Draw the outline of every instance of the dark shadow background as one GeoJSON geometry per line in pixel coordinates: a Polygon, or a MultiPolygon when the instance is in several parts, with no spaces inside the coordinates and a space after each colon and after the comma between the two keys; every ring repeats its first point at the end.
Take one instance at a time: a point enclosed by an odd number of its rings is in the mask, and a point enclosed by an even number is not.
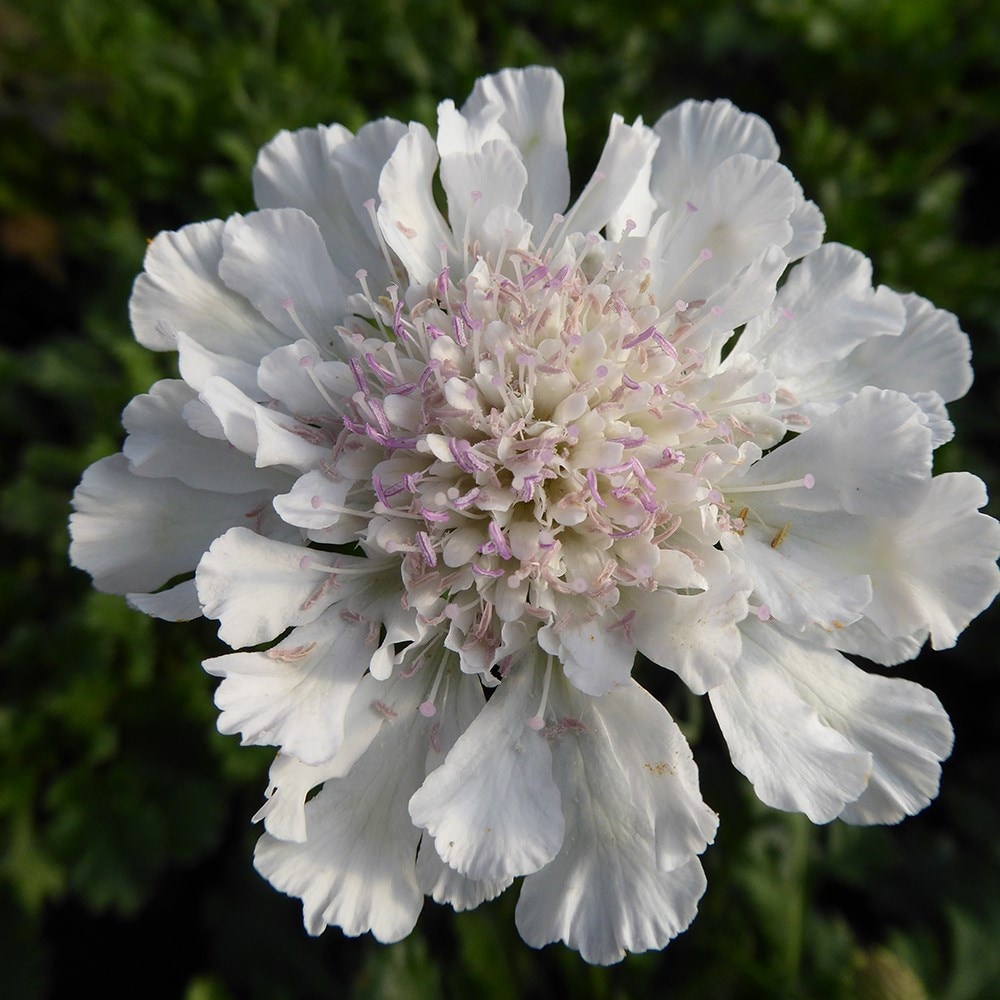
{"type": "Polygon", "coordinates": [[[952,407],[958,440],[938,453],[938,471],[971,468],[997,493],[1000,344],[1000,10],[987,0],[776,0],[634,4],[626,0],[532,2],[249,0],[0,0],[0,397],[3,656],[0,688],[0,993],[13,1000],[87,995],[198,1000],[457,997],[898,998],[987,999],[1000,995],[1000,711],[996,613],[978,619],[953,651],[923,657],[897,671],[936,690],[953,716],[958,740],[938,800],[924,813],[893,829],[820,828],[756,805],[698,704],[670,690],[664,696],[696,743],[706,800],[723,815],[719,841],[706,857],[710,885],[695,926],[662,953],[631,957],[613,969],[591,969],[560,945],[536,953],[521,944],[513,927],[514,893],[459,917],[430,903],[412,937],[389,948],[329,931],[318,941],[304,936],[298,903],[273,893],[251,870],[252,816],[263,791],[269,754],[215,733],[210,681],[197,664],[221,649],[210,625],[168,626],[129,611],[122,600],[98,594],[66,563],[68,498],[86,464],[120,447],[120,408],[170,369],[172,360],[144,352],[130,340],[125,305],[147,241],[159,230],[252,208],[249,178],[256,149],[279,129],[339,120],[352,129],[381,114],[432,123],[438,99],[464,99],[477,75],[507,65],[554,64],[565,77],[571,162],[578,189],[594,167],[613,111],[649,122],[685,97],[727,97],[773,124],[787,163],[827,216],[828,238],[857,246],[874,260],[877,281],[922,294],[959,315],[973,342],[977,380],[969,397],[952,407]]]}

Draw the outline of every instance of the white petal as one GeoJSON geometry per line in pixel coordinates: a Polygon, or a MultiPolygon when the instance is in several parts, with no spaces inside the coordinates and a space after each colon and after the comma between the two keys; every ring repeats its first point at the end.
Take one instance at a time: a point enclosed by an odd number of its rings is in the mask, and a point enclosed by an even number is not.
{"type": "Polygon", "coordinates": [[[226,441],[226,434],[222,423],[209,406],[200,397],[185,404],[182,409],[181,415],[186,424],[200,436],[213,440],[226,441]]]}
{"type": "Polygon", "coordinates": [[[783,248],[790,260],[797,260],[815,251],[821,246],[826,229],[826,222],[819,208],[814,202],[807,200],[799,187],[799,197],[789,220],[793,230],[793,237],[783,248]]]}
{"type": "MultiPolygon", "coordinates": [[[[552,740],[553,767],[566,814],[566,838],[558,855],[549,865],[525,880],[516,911],[517,929],[526,942],[536,948],[561,939],[590,963],[609,964],[619,961],[627,951],[637,952],[662,947],[690,924],[706,884],[697,859],[665,872],[657,867],[657,832],[653,823],[664,816],[650,813],[651,797],[659,801],[659,792],[651,794],[648,784],[633,793],[629,773],[622,768],[599,711],[581,720],[566,720],[552,740]]],[[[617,734],[623,721],[614,710],[610,715],[617,734]]],[[[634,781],[642,760],[630,761],[634,781]]],[[[602,704],[623,695],[616,691],[600,700],[602,704]]],[[[656,767],[660,760],[647,761],[656,767]]]]}
{"type": "Polygon", "coordinates": [[[219,636],[233,648],[254,645],[272,639],[289,626],[303,625],[316,620],[325,609],[342,597],[335,575],[315,567],[338,567],[377,574],[381,567],[373,561],[321,552],[264,538],[244,528],[234,528],[216,541],[200,561],[196,577],[199,595],[206,617],[220,620],[219,636]]]}
{"type": "Polygon", "coordinates": [[[950,473],[933,478],[929,493],[919,508],[906,520],[879,524],[870,551],[873,557],[872,580],[882,611],[877,622],[889,635],[904,635],[923,629],[930,630],[934,649],[951,648],[966,625],[990,604],[1000,588],[1000,572],[995,564],[1000,551],[1000,523],[977,510],[988,502],[982,481],[967,473],[950,473]]]}
{"type": "Polygon", "coordinates": [[[529,223],[525,221],[519,212],[502,205],[494,208],[485,216],[480,227],[481,241],[483,247],[497,252],[502,245],[510,249],[517,249],[528,251],[532,231],[529,223]]]}
{"type": "Polygon", "coordinates": [[[763,527],[754,523],[748,524],[742,539],[730,534],[724,540],[727,552],[738,556],[748,574],[753,578],[755,599],[767,607],[773,618],[795,629],[816,625],[825,629],[840,629],[858,620],[872,600],[872,582],[866,574],[845,576],[836,565],[825,559],[826,547],[820,544],[823,535],[811,539],[809,529],[816,530],[817,518],[807,519],[804,532],[801,519],[794,518],[795,511],[789,511],[790,521],[774,527],[763,527]],[[778,548],[771,544],[779,534],[782,539],[778,548]]]}
{"type": "Polygon", "coordinates": [[[657,122],[653,129],[661,140],[653,164],[652,192],[663,207],[673,207],[681,203],[711,170],[733,155],[741,153],[765,160],[778,160],[779,148],[769,124],[757,115],[741,112],[729,100],[701,101],[688,100],[665,114],[657,122]]]}
{"type": "MultiPolygon", "coordinates": [[[[225,438],[242,453],[254,456],[255,467],[284,466],[301,471],[316,467],[331,454],[332,439],[325,439],[323,432],[304,425],[296,418],[256,402],[223,378],[214,377],[205,382],[200,399],[209,406],[221,425],[225,438]]],[[[276,473],[279,479],[283,477],[281,473],[276,473]]]]}
{"type": "Polygon", "coordinates": [[[441,243],[450,248],[453,243],[452,235],[434,202],[432,185],[438,157],[434,141],[424,126],[415,123],[410,125],[407,134],[400,140],[381,173],[378,190],[380,200],[377,215],[386,242],[398,255],[413,284],[420,284],[432,281],[441,269],[441,243]]]}
{"type": "Polygon", "coordinates": [[[932,448],[936,450],[940,446],[952,440],[955,434],[955,427],[948,417],[944,401],[936,391],[910,393],[910,398],[921,408],[927,425],[932,437],[932,448]]]}
{"type": "Polygon", "coordinates": [[[306,805],[306,843],[286,843],[266,834],[259,840],[255,853],[255,866],[277,889],[302,898],[305,927],[310,934],[320,934],[328,924],[339,925],[349,937],[370,931],[381,942],[398,941],[414,928],[424,897],[417,882],[415,861],[420,832],[411,824],[405,804],[423,775],[423,759],[417,748],[425,739],[426,722],[415,710],[416,704],[393,706],[399,717],[382,725],[372,744],[346,777],[329,780],[306,805]]]}
{"type": "Polygon", "coordinates": [[[148,394],[135,397],[123,412],[123,423],[129,434],[122,449],[133,473],[142,476],[175,478],[191,487],[225,493],[242,493],[286,488],[290,480],[287,475],[274,471],[257,469],[251,459],[226,441],[206,438],[193,431],[181,415],[185,405],[196,397],[195,392],[178,380],[164,380],[155,384],[148,394]]]}
{"type": "Polygon", "coordinates": [[[931,303],[915,294],[902,295],[906,313],[906,325],[900,341],[900,347],[905,344],[905,354],[899,353],[891,357],[881,356],[882,369],[891,375],[891,380],[880,384],[913,394],[925,389],[935,390],[947,403],[959,398],[967,393],[972,384],[971,350],[968,337],[960,329],[957,318],[951,313],[934,307],[931,303]]]}
{"type": "Polygon", "coordinates": [[[870,754],[824,723],[814,707],[805,701],[788,679],[786,665],[800,656],[818,676],[839,654],[824,650],[808,650],[779,633],[776,627],[747,619],[744,623],[743,655],[726,682],[708,692],[715,714],[727,742],[735,766],[750,779],[760,800],[778,809],[803,812],[815,823],[829,822],[841,812],[845,804],[858,798],[867,786],[873,765],[870,754]]]}
{"type": "MultiPolygon", "coordinates": [[[[359,130],[355,137],[334,150],[332,157],[339,171],[345,194],[346,203],[354,213],[371,240],[375,238],[367,202],[377,197],[380,174],[399,142],[407,133],[407,125],[391,118],[385,117],[364,124],[359,130]]],[[[352,270],[347,269],[343,272],[348,275],[354,274],[352,270]]]]}
{"type": "Polygon", "coordinates": [[[670,216],[663,216],[650,234],[656,271],[655,293],[670,302],[679,297],[688,302],[705,299],[745,268],[770,246],[784,247],[794,235],[789,221],[798,197],[798,187],[791,174],[779,164],[741,154],[729,158],[710,172],[692,192],[689,201],[670,216]]]}
{"type": "Polygon", "coordinates": [[[298,340],[305,334],[323,350],[336,355],[342,343],[336,329],[350,311],[347,305],[344,280],[332,263],[316,223],[299,209],[264,209],[244,217],[234,216],[227,221],[223,237],[224,251],[218,272],[229,287],[245,296],[261,314],[285,334],[286,343],[298,340]]]}
{"type": "Polygon", "coordinates": [[[969,341],[952,314],[935,308],[927,301],[913,294],[899,297],[905,312],[903,331],[896,336],[870,336],[842,360],[821,365],[803,366],[783,377],[783,384],[800,402],[793,408],[811,418],[824,414],[867,385],[905,392],[918,403],[927,415],[934,434],[935,447],[947,440],[951,430],[940,402],[957,399],[967,392],[972,380],[969,341]]]}
{"type": "Polygon", "coordinates": [[[491,882],[472,880],[462,875],[444,863],[438,855],[430,838],[426,836],[422,839],[416,866],[418,883],[423,893],[432,897],[437,903],[450,905],[458,912],[474,909],[483,902],[496,898],[513,882],[513,877],[491,882]]]}
{"type": "Polygon", "coordinates": [[[620,115],[614,115],[604,149],[593,176],[578,199],[567,213],[567,231],[587,234],[602,229],[617,212],[636,184],[637,179],[648,174],[649,167],[657,145],[656,135],[639,120],[628,126],[620,115]]]}
{"type": "Polygon", "coordinates": [[[653,165],[651,157],[635,176],[632,185],[617,207],[610,215],[605,227],[605,231],[609,240],[614,241],[629,237],[629,235],[640,236],[647,234],[657,210],[657,203],[650,191],[650,181],[653,165]]]}
{"type": "Polygon", "coordinates": [[[441,159],[453,154],[466,154],[478,151],[488,142],[496,140],[510,142],[510,136],[498,122],[504,111],[499,103],[487,104],[475,112],[467,115],[457,110],[453,100],[447,99],[439,103],[437,110],[437,121],[438,125],[436,143],[441,159]]]}
{"type": "Polygon", "coordinates": [[[126,595],[129,605],[152,617],[174,622],[194,620],[202,616],[201,608],[198,600],[195,582],[192,578],[161,592],[146,594],[131,593],[126,595]]]}
{"type": "Polygon", "coordinates": [[[737,352],[749,351],[780,379],[809,371],[816,365],[843,358],[866,339],[883,335],[896,336],[903,331],[905,311],[900,297],[883,286],[876,290],[871,287],[871,263],[863,254],[838,244],[826,244],[795,266],[769,312],[749,322],[737,345],[737,352]]]}
{"type": "MultiPolygon", "coordinates": [[[[768,246],[731,280],[711,293],[702,307],[692,314],[693,329],[684,335],[683,342],[685,348],[711,354],[715,352],[734,330],[769,307],[776,294],[777,284],[787,265],[788,259],[783,248],[768,246]]],[[[732,356],[734,363],[740,359],[735,350],[732,356]]]]}
{"type": "Polygon", "coordinates": [[[521,213],[540,236],[547,229],[554,213],[562,212],[568,203],[570,183],[562,109],[564,94],[563,80],[555,70],[542,67],[528,67],[523,69],[508,69],[479,79],[462,109],[463,115],[471,119],[482,114],[487,105],[498,105],[503,109],[498,121],[520,151],[528,176],[528,183],[520,208],[521,213]]]}
{"type": "Polygon", "coordinates": [[[836,653],[817,650],[758,625],[757,631],[767,635],[768,668],[780,674],[804,702],[814,708],[822,722],[844,736],[858,751],[870,754],[873,763],[867,790],[855,801],[849,801],[839,816],[853,823],[893,823],[922,809],[937,795],[941,761],[950,754],[953,736],[949,719],[936,696],[921,686],[906,680],[869,675],[836,653]]]}
{"type": "Polygon", "coordinates": [[[332,758],[341,745],[348,704],[367,666],[371,653],[368,623],[355,616],[344,617],[336,607],[311,624],[293,630],[288,637],[266,652],[234,653],[206,660],[203,665],[208,673],[223,678],[214,696],[221,713],[218,724],[221,733],[241,732],[243,745],[274,745],[306,764],[319,764],[332,758]]]}
{"type": "Polygon", "coordinates": [[[73,564],[92,574],[97,589],[112,593],[151,592],[177,575],[192,571],[211,542],[234,525],[252,523],[270,501],[269,493],[222,494],[194,489],[173,479],[133,476],[126,458],[120,454],[97,461],[86,471],[74,495],[75,512],[70,519],[72,542],[69,553],[73,564]]]}
{"type": "Polygon", "coordinates": [[[413,823],[428,830],[442,860],[468,878],[500,882],[511,876],[536,871],[554,857],[562,841],[564,828],[559,793],[551,777],[551,754],[545,736],[526,726],[538,703],[540,686],[535,677],[538,672],[525,663],[512,670],[480,714],[457,741],[442,765],[430,774],[409,803],[413,823]]]}
{"type": "Polygon", "coordinates": [[[845,653],[862,656],[871,661],[886,666],[893,666],[916,657],[928,638],[927,629],[918,630],[910,634],[892,637],[888,636],[868,618],[863,618],[847,628],[827,632],[816,629],[803,631],[803,638],[820,645],[825,645],[845,653]]]}
{"type": "MultiPolygon", "coordinates": [[[[837,631],[825,643],[890,664],[913,657],[931,631],[936,649],[950,647],[970,621],[990,604],[1000,586],[1000,573],[994,563],[1000,551],[1000,526],[991,518],[977,512],[988,500],[982,482],[969,474],[954,473],[933,478],[922,503],[906,518],[865,518],[834,512],[784,511],[791,525],[780,547],[821,577],[824,565],[830,576],[856,574],[869,575],[872,585],[872,600],[863,610],[869,624],[841,628],[847,621],[825,623],[837,631]]],[[[751,524],[744,537],[760,531],[751,524]]],[[[759,561],[752,572],[763,571],[759,561]]],[[[733,546],[733,540],[727,537],[724,544],[733,546]]]]}
{"type": "Polygon", "coordinates": [[[860,384],[871,384],[912,394],[934,390],[947,402],[963,397],[972,384],[971,352],[968,337],[962,332],[954,315],[936,308],[924,298],[911,294],[902,296],[905,313],[905,327],[899,338],[871,340],[860,346],[848,360],[851,384],[845,387],[843,377],[839,388],[855,391],[860,384]]]}
{"type": "MultiPolygon", "coordinates": [[[[238,388],[221,377],[213,377],[207,380],[200,393],[200,400],[209,407],[221,426],[226,441],[245,455],[253,455],[257,452],[258,438],[255,414],[258,404],[238,388]]],[[[188,420],[190,405],[183,410],[183,416],[188,420]]]]}
{"type": "Polygon", "coordinates": [[[447,195],[449,220],[457,238],[462,239],[467,231],[470,243],[483,240],[485,219],[495,208],[503,207],[515,212],[520,201],[527,181],[527,174],[515,147],[509,142],[494,140],[483,146],[482,150],[468,153],[453,153],[442,157],[440,172],[441,181],[447,195]]]}
{"type": "Polygon", "coordinates": [[[784,507],[818,511],[828,510],[879,516],[904,516],[915,510],[930,487],[931,435],[919,407],[901,393],[867,387],[838,410],[815,421],[807,431],[781,445],[754,465],[743,480],[727,482],[727,498],[731,494],[754,510],[768,511],[761,515],[766,522],[780,525],[792,518],[784,516],[784,507]],[[815,476],[815,488],[798,487],[771,492],[740,494],[742,485],[778,484],[803,479],[808,473],[815,476]]]}
{"type": "Polygon", "coordinates": [[[301,843],[307,840],[306,802],[311,791],[328,780],[348,776],[357,762],[368,750],[384,725],[391,719],[408,718],[415,714],[413,704],[417,694],[413,685],[379,682],[369,674],[361,679],[350,700],[343,730],[343,739],[334,757],[319,765],[308,765],[294,757],[279,752],[270,766],[266,801],[253,817],[254,823],[263,820],[268,833],[280,840],[290,840],[301,843]]]}
{"type": "Polygon", "coordinates": [[[256,379],[257,368],[255,364],[212,351],[183,331],[177,331],[175,335],[178,357],[178,365],[181,376],[186,383],[199,392],[210,377],[219,376],[239,387],[244,392],[257,398],[261,398],[256,379]]]}
{"type": "Polygon", "coordinates": [[[612,753],[628,780],[632,809],[646,814],[653,828],[657,868],[663,872],[684,866],[695,854],[701,854],[714,837],[718,823],[717,815],[703,802],[699,787],[698,772],[689,745],[677,725],[659,702],[632,680],[626,685],[598,699],[582,697],[571,692],[564,699],[554,694],[551,705],[559,714],[569,708],[573,721],[558,718],[549,731],[554,739],[592,739],[612,753]],[[585,733],[576,728],[577,721],[585,727],[585,733]],[[564,726],[567,736],[559,732],[564,726]]]}
{"type": "MultiPolygon", "coordinates": [[[[366,140],[360,135],[356,138],[342,125],[321,126],[291,132],[283,131],[260,150],[253,173],[254,197],[259,208],[296,208],[302,210],[316,222],[334,265],[345,275],[353,275],[361,266],[376,274],[385,269],[368,216],[358,214],[363,201],[375,195],[375,182],[370,182],[370,191],[352,199],[346,191],[343,160],[346,155],[359,153],[357,149],[366,140]]],[[[369,165],[375,178],[391,151],[391,147],[380,160],[377,156],[369,165]]],[[[400,124],[397,140],[404,130],[400,124]]]]}
{"type": "Polygon", "coordinates": [[[263,359],[256,374],[256,380],[261,390],[274,400],[280,402],[288,412],[304,417],[330,417],[331,407],[330,398],[337,402],[339,397],[348,400],[357,390],[357,385],[347,365],[339,361],[318,361],[316,347],[308,341],[300,339],[293,344],[275,350],[263,359]]]}
{"type": "Polygon", "coordinates": [[[244,297],[227,288],[219,277],[224,223],[220,220],[186,226],[179,231],[160,233],[149,246],[144,263],[144,273],[136,279],[129,308],[134,334],[140,343],[155,350],[176,350],[175,331],[184,331],[206,348],[219,354],[255,363],[270,350],[286,341],[285,337],[259,314],[244,297]]]}
{"type": "MultiPolygon", "coordinates": [[[[296,758],[279,752],[274,759],[269,770],[269,784],[265,793],[266,801],[252,818],[253,823],[263,821],[267,832],[279,840],[303,843],[307,840],[307,828],[305,805],[311,791],[332,777],[342,777],[345,772],[336,762],[328,762],[318,766],[306,765],[296,758]]],[[[368,741],[368,746],[377,733],[379,726],[374,726],[368,741]]]]}
{"type": "Polygon", "coordinates": [[[894,823],[921,810],[937,796],[940,778],[940,763],[951,754],[953,731],[947,714],[935,694],[919,685],[902,679],[871,676],[843,660],[841,668],[843,707],[834,700],[832,679],[823,693],[824,705],[819,709],[825,719],[845,734],[855,745],[870,751],[873,757],[873,772],[868,788],[858,799],[845,807],[839,818],[853,824],[894,823]]]}
{"type": "Polygon", "coordinates": [[[609,966],[622,960],[626,954],[661,949],[691,924],[707,884],[701,864],[696,858],[681,868],[668,872],[651,871],[642,841],[615,824],[609,814],[596,815],[581,811],[583,822],[592,818],[598,823],[596,830],[583,833],[573,854],[561,855],[551,866],[525,880],[514,916],[518,932],[526,943],[537,949],[558,940],[580,953],[585,962],[609,966]]]}
{"type": "Polygon", "coordinates": [[[353,138],[351,131],[339,124],[300,129],[294,132],[282,130],[259,151],[253,174],[254,196],[259,208],[295,207],[304,211],[319,224],[328,212],[336,219],[337,201],[341,193],[338,174],[330,168],[334,149],[353,138]]]}
{"type": "MultiPolygon", "coordinates": [[[[439,903],[446,903],[458,911],[474,908],[484,901],[495,898],[513,881],[513,876],[496,881],[482,881],[469,879],[444,863],[434,848],[432,839],[426,834],[421,842],[417,860],[417,877],[422,891],[439,903]]],[[[429,774],[441,765],[459,737],[469,726],[481,711],[485,703],[482,687],[477,679],[452,673],[448,677],[443,708],[436,713],[431,730],[433,737],[428,743],[425,771],[429,774]]]]}
{"type": "Polygon", "coordinates": [[[538,640],[542,648],[560,658],[565,675],[574,686],[588,695],[599,696],[629,682],[636,651],[635,643],[629,641],[623,628],[614,628],[617,616],[613,612],[580,624],[570,624],[557,631],[553,626],[546,626],[538,631],[538,640]]]}
{"type": "Polygon", "coordinates": [[[667,590],[646,593],[638,590],[628,598],[638,611],[631,629],[637,648],[648,658],[676,672],[696,694],[701,694],[725,680],[740,654],[741,642],[738,624],[748,613],[747,599],[752,588],[749,578],[733,572],[729,577],[714,581],[703,594],[679,595],[667,590]]]}
{"type": "Polygon", "coordinates": [[[313,529],[326,528],[338,522],[344,516],[338,508],[343,506],[348,492],[354,484],[351,480],[333,479],[323,471],[313,470],[298,479],[289,493],[274,497],[274,508],[287,524],[313,529]]]}
{"type": "Polygon", "coordinates": [[[258,467],[285,466],[304,472],[315,468],[330,457],[333,440],[296,419],[274,410],[257,405],[253,411],[257,443],[255,462],[258,467]]]}
{"type": "Polygon", "coordinates": [[[372,652],[369,668],[373,677],[380,680],[389,678],[395,666],[395,649],[397,644],[416,644],[426,636],[427,627],[420,624],[416,611],[403,600],[404,595],[397,564],[383,562],[373,573],[365,576],[360,587],[347,595],[346,604],[349,611],[362,615],[377,632],[381,632],[381,644],[372,652]]]}
{"type": "Polygon", "coordinates": [[[442,765],[456,742],[475,720],[487,702],[479,679],[459,673],[457,658],[448,652],[436,650],[430,642],[424,652],[407,659],[407,669],[398,674],[403,679],[413,670],[418,656],[423,662],[419,667],[428,696],[433,692],[435,709],[431,731],[433,738],[429,740],[426,755],[426,773],[430,774],[442,765]],[[442,681],[438,682],[437,672],[442,670],[442,681]],[[434,692],[434,683],[438,683],[438,690],[434,692]]]}

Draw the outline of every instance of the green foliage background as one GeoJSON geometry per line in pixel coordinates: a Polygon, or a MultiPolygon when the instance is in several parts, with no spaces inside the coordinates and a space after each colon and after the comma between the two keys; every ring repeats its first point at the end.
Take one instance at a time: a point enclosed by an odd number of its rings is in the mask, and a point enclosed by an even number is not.
{"type": "Polygon", "coordinates": [[[1000,996],[1000,830],[996,613],[982,616],[953,651],[924,658],[900,671],[938,691],[956,721],[957,745],[938,801],[924,814],[893,829],[823,828],[759,807],[730,766],[713,723],[683,698],[672,705],[697,743],[706,800],[723,815],[719,843],[708,853],[709,889],[694,927],[663,953],[631,957],[614,969],[591,969],[559,945],[537,953],[521,945],[513,928],[513,894],[459,917],[428,903],[414,936],[389,948],[329,931],[318,941],[304,936],[297,903],[277,895],[251,872],[252,815],[263,791],[268,756],[215,733],[211,689],[198,661],[221,650],[210,626],[166,626],[130,611],[120,599],[97,594],[66,562],[68,497],[86,464],[120,447],[119,410],[172,366],[130,341],[125,305],[148,238],[161,229],[251,208],[250,171],[257,147],[281,129],[337,120],[352,128],[382,114],[431,122],[438,99],[465,97],[477,75],[509,64],[552,63],[565,76],[571,159],[578,186],[594,166],[613,110],[651,122],[682,98],[727,96],[773,123],[791,169],[826,212],[829,238],[855,245],[874,258],[877,279],[957,312],[973,339],[978,383],[954,409],[959,441],[941,452],[939,469],[972,468],[997,492],[998,371],[1000,363],[1000,215],[995,187],[1000,165],[1000,10],[989,0],[753,0],[731,2],[373,0],[0,0],[0,393],[3,655],[0,692],[0,993],[11,999],[98,995],[194,1000],[465,997],[914,998],[974,999],[1000,996]]]}

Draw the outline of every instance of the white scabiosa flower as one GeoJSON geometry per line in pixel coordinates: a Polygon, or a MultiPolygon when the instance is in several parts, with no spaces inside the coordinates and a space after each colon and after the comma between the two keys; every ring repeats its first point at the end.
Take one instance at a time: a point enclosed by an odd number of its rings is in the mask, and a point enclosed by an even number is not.
{"type": "Polygon", "coordinates": [[[340,126],[282,133],[261,151],[253,179],[260,211],[162,234],[152,242],[130,306],[136,338],[150,349],[178,351],[181,379],[161,382],[126,408],[124,452],[91,466],[76,493],[72,557],[97,583],[161,619],[213,618],[232,653],[211,659],[222,731],[276,747],[255,865],[278,889],[302,898],[306,926],[395,941],[413,929],[425,895],[466,910],[522,878],[516,925],[531,946],[561,940],[597,964],[664,945],[691,922],[706,883],[698,857],[715,836],[716,816],[702,801],[693,756],[674,721],[631,675],[638,651],[711,700],[735,761],[765,802],[821,822],[892,823],[929,803],[951,744],[950,722],[936,697],[916,683],[864,673],[844,652],[891,664],[914,656],[927,637],[945,647],[997,593],[1000,528],[982,513],[984,486],[966,473],[932,477],[932,450],[952,436],[944,405],[970,387],[969,344],[952,317],[918,298],[872,288],[869,261],[842,245],[821,245],[823,218],[782,164],[769,126],[725,101],[682,104],[651,128],[614,117],[596,172],[571,206],[559,75],[533,67],[482,78],[463,107],[441,103],[436,140],[424,126],[381,119],[352,134],[340,126]]]}

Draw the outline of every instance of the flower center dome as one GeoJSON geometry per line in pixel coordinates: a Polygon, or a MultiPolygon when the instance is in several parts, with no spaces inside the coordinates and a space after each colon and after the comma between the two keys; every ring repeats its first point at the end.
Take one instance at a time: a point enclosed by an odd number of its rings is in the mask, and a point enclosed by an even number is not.
{"type": "Polygon", "coordinates": [[[303,362],[319,388],[324,384],[322,368],[340,367],[338,378],[325,378],[341,399],[329,398],[344,425],[324,472],[330,483],[310,498],[312,507],[355,531],[369,555],[401,556],[406,599],[431,624],[451,629],[450,644],[486,672],[504,658],[503,623],[579,624],[618,605],[621,587],[658,588],[665,551],[684,552],[686,530],[712,545],[732,522],[725,503],[705,474],[746,461],[745,447],[755,434],[733,411],[766,412],[768,393],[744,391],[758,370],[702,375],[703,356],[684,342],[709,312],[702,303],[675,301],[663,308],[651,296],[648,260],[624,263],[620,246],[593,236],[570,240],[560,256],[508,249],[492,262],[481,257],[457,283],[445,264],[432,284],[400,294],[394,285],[376,301],[359,271],[368,310],[384,334],[377,341],[355,328],[347,336],[348,364],[303,362]]]}

